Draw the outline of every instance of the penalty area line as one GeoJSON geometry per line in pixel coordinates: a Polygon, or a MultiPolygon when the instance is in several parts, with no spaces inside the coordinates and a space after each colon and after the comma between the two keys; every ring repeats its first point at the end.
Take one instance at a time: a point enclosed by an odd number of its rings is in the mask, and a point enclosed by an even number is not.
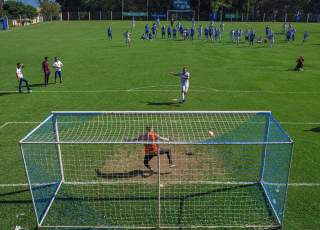
{"type": "Polygon", "coordinates": [[[10,123],[8,122],[6,122],[0,126],[0,130],[1,129],[5,127],[10,123]]]}
{"type": "MultiPolygon", "coordinates": [[[[47,94],[54,93],[101,93],[124,92],[128,93],[141,92],[161,92],[166,93],[171,92],[175,92],[179,91],[180,85],[165,85],[165,87],[173,87],[176,89],[163,89],[163,85],[153,85],[149,86],[145,86],[128,89],[115,89],[93,90],[50,90],[41,90],[37,91],[36,89],[33,93],[43,93],[47,94]]],[[[191,90],[192,92],[205,93],[211,92],[216,93],[231,93],[240,94],[238,93],[247,94],[297,94],[318,95],[320,92],[312,92],[300,91],[302,92],[294,91],[283,91],[261,90],[238,90],[218,89],[207,87],[197,86],[193,86],[191,90]]],[[[0,93],[17,93],[17,91],[12,91],[0,91],[0,93]]]]}

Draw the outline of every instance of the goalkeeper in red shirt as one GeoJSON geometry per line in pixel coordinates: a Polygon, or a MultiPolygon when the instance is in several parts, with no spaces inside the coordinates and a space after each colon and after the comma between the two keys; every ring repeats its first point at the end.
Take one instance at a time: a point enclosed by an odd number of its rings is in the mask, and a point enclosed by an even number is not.
{"type": "Polygon", "coordinates": [[[167,148],[160,148],[158,142],[159,141],[161,141],[168,142],[169,140],[170,139],[159,136],[153,129],[153,128],[148,126],[145,133],[136,138],[128,140],[126,141],[143,141],[148,142],[144,144],[144,153],[145,151],[144,163],[145,167],[152,171],[152,169],[149,163],[153,157],[158,156],[158,154],[163,155],[163,154],[167,155],[167,156],[169,163],[169,167],[171,168],[175,167],[172,160],[171,150],[167,148]]]}

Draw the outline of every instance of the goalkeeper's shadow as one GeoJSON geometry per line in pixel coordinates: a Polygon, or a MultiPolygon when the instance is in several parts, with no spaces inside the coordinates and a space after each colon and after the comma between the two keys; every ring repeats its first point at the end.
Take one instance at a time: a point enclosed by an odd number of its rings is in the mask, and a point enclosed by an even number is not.
{"type": "MultiPolygon", "coordinates": [[[[100,171],[102,170],[96,169],[96,175],[99,177],[106,179],[127,179],[137,177],[147,178],[152,176],[159,173],[155,172],[157,171],[143,170],[139,169],[133,170],[126,172],[104,172],[100,171]]],[[[162,172],[161,175],[170,174],[170,172],[162,172]]]]}

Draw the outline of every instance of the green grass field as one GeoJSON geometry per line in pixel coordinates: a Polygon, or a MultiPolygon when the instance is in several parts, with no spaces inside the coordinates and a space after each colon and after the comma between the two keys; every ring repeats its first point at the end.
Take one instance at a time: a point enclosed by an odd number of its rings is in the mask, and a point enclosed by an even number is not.
{"type": "MultiPolygon", "coordinates": [[[[274,48],[264,45],[256,45],[253,49],[243,43],[238,47],[229,41],[229,32],[231,28],[256,28],[259,34],[263,35],[266,24],[258,23],[250,23],[227,24],[222,43],[209,43],[204,40],[184,41],[175,41],[164,39],[149,41],[139,40],[145,23],[138,21],[131,48],[126,48],[122,35],[125,30],[130,28],[132,22],[112,22],[114,37],[114,41],[108,41],[104,35],[109,22],[86,22],[48,23],[21,28],[17,28],[10,32],[0,32],[1,47],[0,52],[0,178],[0,229],[13,229],[18,225],[28,229],[35,229],[36,223],[30,195],[27,187],[22,185],[13,187],[7,184],[26,184],[26,178],[18,143],[21,138],[52,111],[65,110],[78,111],[87,110],[102,111],[124,110],[271,110],[295,142],[290,182],[301,184],[289,187],[284,229],[320,229],[320,180],[318,176],[320,172],[320,107],[319,79],[320,39],[320,28],[318,24],[295,24],[298,34],[295,42],[287,44],[284,40],[284,35],[276,35],[277,42],[274,48]],[[42,87],[43,78],[41,68],[41,63],[44,56],[61,58],[65,66],[63,70],[64,84],[51,84],[46,88],[42,87]],[[168,73],[180,71],[184,65],[188,65],[191,73],[190,91],[185,104],[181,105],[176,103],[179,96],[179,80],[168,73]],[[33,94],[17,94],[17,83],[15,77],[15,66],[18,61],[25,64],[24,73],[32,85],[33,94]],[[292,71],[296,58],[301,55],[305,57],[305,69],[302,73],[292,71]],[[310,37],[305,46],[301,45],[303,30],[309,31],[310,37]]],[[[270,23],[275,32],[281,32],[281,24],[270,23]]]]}

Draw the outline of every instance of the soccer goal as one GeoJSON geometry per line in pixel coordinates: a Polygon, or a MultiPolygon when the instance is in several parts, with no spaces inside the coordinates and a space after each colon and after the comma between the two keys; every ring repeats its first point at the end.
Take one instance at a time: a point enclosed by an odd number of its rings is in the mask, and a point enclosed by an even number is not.
{"type": "Polygon", "coordinates": [[[281,228],[283,224],[293,142],[275,119],[270,112],[135,112],[54,112],[20,141],[21,149],[37,221],[39,227],[56,228],[96,229],[165,228],[179,229],[198,228],[252,228],[256,229],[281,228]]]}
{"type": "Polygon", "coordinates": [[[167,19],[168,21],[172,19],[173,17],[175,20],[184,21],[189,21],[195,18],[195,11],[193,10],[168,10],[167,13],[167,19]]]}

